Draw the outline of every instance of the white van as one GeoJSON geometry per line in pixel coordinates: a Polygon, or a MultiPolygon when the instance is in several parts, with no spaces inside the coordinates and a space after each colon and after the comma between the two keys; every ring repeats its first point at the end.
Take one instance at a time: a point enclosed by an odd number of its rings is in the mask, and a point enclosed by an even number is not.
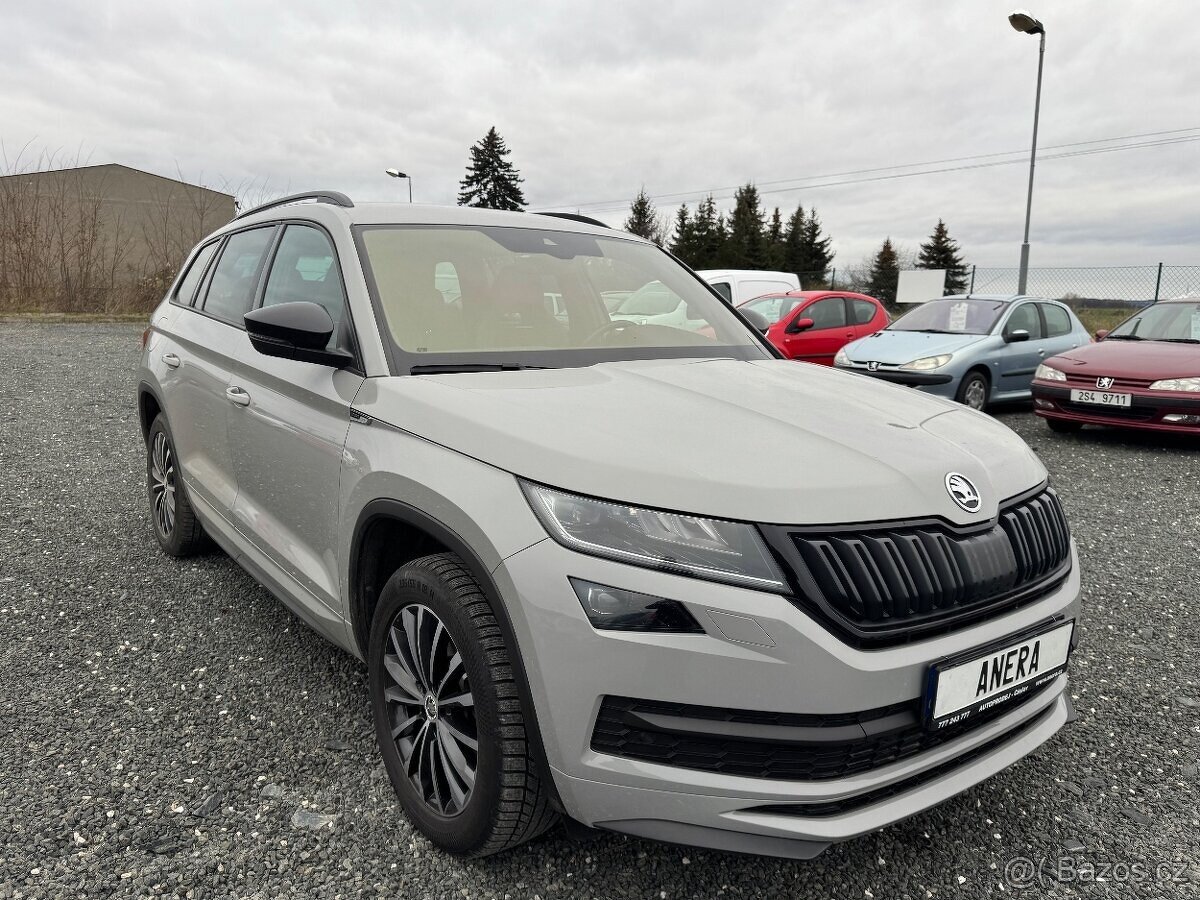
{"type": "Polygon", "coordinates": [[[699,270],[695,273],[706,281],[731,305],[736,306],[747,300],[769,293],[783,293],[801,290],[800,280],[796,274],[783,272],[750,270],[699,270]]]}

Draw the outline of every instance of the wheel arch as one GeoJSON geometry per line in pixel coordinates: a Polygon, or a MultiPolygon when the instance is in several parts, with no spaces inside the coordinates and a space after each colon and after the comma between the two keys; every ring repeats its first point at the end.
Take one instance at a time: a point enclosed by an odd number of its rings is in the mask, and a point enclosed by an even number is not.
{"type": "Polygon", "coordinates": [[[142,381],[138,384],[137,403],[140,429],[144,443],[148,440],[150,428],[155,418],[163,412],[163,405],[157,392],[148,382],[142,381]]]}
{"type": "Polygon", "coordinates": [[[438,552],[451,552],[457,555],[477,582],[494,614],[508,648],[516,686],[530,723],[528,738],[543,779],[549,786],[552,804],[560,813],[565,810],[551,774],[524,659],[508,609],[488,568],[470,544],[450,527],[423,510],[398,500],[382,498],[367,502],[359,513],[350,546],[348,589],[349,615],[352,640],[363,659],[369,658],[367,643],[374,611],[383,582],[399,567],[412,559],[438,552]],[[407,537],[412,543],[399,553],[381,560],[379,556],[387,551],[387,538],[407,537]]]}

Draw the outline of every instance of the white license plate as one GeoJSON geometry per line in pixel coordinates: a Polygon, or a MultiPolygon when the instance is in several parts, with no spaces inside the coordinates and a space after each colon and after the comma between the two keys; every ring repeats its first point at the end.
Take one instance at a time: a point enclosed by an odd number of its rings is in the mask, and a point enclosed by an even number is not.
{"type": "Polygon", "coordinates": [[[1002,704],[1013,702],[1046,684],[1067,667],[1074,621],[977,655],[967,660],[936,664],[930,669],[927,705],[929,727],[936,729],[957,723],[1002,704]]]}
{"type": "Polygon", "coordinates": [[[1127,394],[1098,391],[1071,389],[1069,398],[1074,402],[1078,402],[1101,405],[1127,407],[1131,406],[1131,395],[1127,394]]]}

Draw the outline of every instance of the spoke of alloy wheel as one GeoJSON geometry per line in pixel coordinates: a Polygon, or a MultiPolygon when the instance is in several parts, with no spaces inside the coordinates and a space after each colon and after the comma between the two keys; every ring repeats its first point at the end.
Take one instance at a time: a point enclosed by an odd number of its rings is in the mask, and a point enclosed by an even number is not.
{"type": "Polygon", "coordinates": [[[461,808],[464,804],[467,794],[473,782],[473,773],[466,765],[453,741],[449,740],[438,728],[437,740],[443,778],[451,796],[455,808],[461,808]],[[454,753],[459,753],[460,760],[455,760],[454,753]]]}
{"type": "Polygon", "coordinates": [[[429,691],[429,686],[426,682],[420,661],[421,657],[419,651],[419,629],[423,607],[416,607],[415,612],[413,607],[407,607],[401,612],[402,626],[406,636],[408,648],[410,655],[408,660],[414,673],[421,683],[422,687],[425,691],[429,691]]]}
{"type": "Polygon", "coordinates": [[[421,705],[423,701],[423,692],[417,680],[405,668],[400,658],[384,654],[384,665],[395,686],[402,693],[399,702],[414,705],[421,705]]]}
{"type": "Polygon", "coordinates": [[[478,743],[476,739],[467,735],[447,719],[443,718],[439,720],[445,727],[448,734],[460,743],[474,751],[478,751],[478,743]]]}
{"type": "Polygon", "coordinates": [[[439,707],[457,706],[464,707],[474,707],[474,702],[472,693],[469,690],[462,693],[443,698],[438,698],[439,707]]]}
{"type": "Polygon", "coordinates": [[[393,740],[398,739],[404,733],[410,729],[412,725],[422,719],[422,715],[418,713],[409,717],[393,728],[391,734],[393,740]]]}
{"type": "MultiPolygon", "coordinates": [[[[458,777],[468,790],[473,786],[475,778],[474,770],[467,761],[460,747],[449,736],[444,726],[444,722],[439,721],[437,725],[437,736],[444,756],[450,763],[458,777]]],[[[462,798],[456,796],[456,801],[461,803],[462,798]]],[[[450,779],[452,783],[455,779],[450,779]]]]}
{"type": "Polygon", "coordinates": [[[413,746],[406,767],[409,776],[419,784],[420,780],[420,766],[424,753],[425,739],[431,725],[427,719],[419,731],[413,742],[413,746]]]}
{"type": "Polygon", "coordinates": [[[445,631],[444,626],[440,618],[435,617],[436,623],[431,641],[427,658],[427,683],[432,691],[434,686],[437,682],[435,671],[437,652],[438,645],[445,631]]]}
{"type": "Polygon", "coordinates": [[[460,653],[456,652],[448,664],[448,668],[438,687],[436,692],[439,696],[446,686],[452,676],[462,665],[463,661],[460,653]]]}
{"type": "Polygon", "coordinates": [[[439,774],[444,765],[440,760],[440,750],[439,743],[436,739],[436,729],[431,729],[431,736],[426,740],[429,746],[428,755],[429,779],[432,787],[432,791],[436,809],[440,812],[445,812],[446,806],[442,798],[439,780],[439,774]]]}

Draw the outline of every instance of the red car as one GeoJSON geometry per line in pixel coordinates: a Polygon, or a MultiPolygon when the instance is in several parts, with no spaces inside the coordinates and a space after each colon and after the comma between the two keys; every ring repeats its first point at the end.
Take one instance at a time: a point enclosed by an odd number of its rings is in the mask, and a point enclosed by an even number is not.
{"type": "Polygon", "coordinates": [[[770,325],[765,333],[769,341],[789,359],[831,365],[838,350],[852,341],[874,333],[889,325],[890,318],[881,303],[873,297],[855,293],[832,291],[795,291],[787,293],[770,294],[754,298],[739,305],[738,310],[759,313],[770,325]]]}
{"type": "Polygon", "coordinates": [[[1164,300],[1140,310],[1109,332],[1096,332],[1097,341],[1047,360],[1038,367],[1032,387],[1036,413],[1055,431],[1075,431],[1088,424],[1200,434],[1200,299],[1164,300]]]}

